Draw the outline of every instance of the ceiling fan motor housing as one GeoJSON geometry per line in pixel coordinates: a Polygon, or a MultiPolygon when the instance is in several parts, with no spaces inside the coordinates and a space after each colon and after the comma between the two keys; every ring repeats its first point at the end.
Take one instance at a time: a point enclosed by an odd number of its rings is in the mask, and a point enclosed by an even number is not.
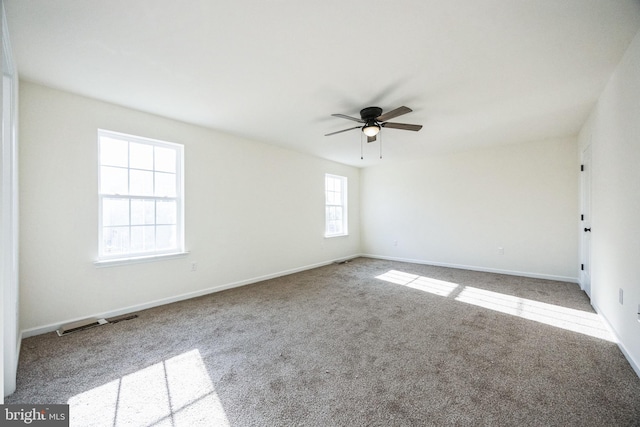
{"type": "Polygon", "coordinates": [[[373,121],[382,114],[382,109],[378,107],[366,107],[360,111],[361,118],[367,122],[373,121]]]}

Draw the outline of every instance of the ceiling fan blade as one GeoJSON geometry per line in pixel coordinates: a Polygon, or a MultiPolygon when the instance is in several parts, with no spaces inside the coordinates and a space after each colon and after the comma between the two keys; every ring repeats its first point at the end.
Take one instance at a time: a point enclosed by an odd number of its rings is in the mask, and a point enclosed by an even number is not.
{"type": "Polygon", "coordinates": [[[342,114],[331,114],[333,115],[331,116],[338,117],[354,121],[361,123],[365,123],[365,121],[361,119],[357,118],[356,118],[342,114]]]}
{"type": "Polygon", "coordinates": [[[395,109],[381,115],[375,119],[379,122],[383,122],[399,116],[408,113],[412,111],[411,109],[405,106],[401,106],[401,107],[395,109]]]}
{"type": "Polygon", "coordinates": [[[362,127],[360,126],[356,126],[351,128],[345,129],[338,131],[326,134],[325,135],[325,136],[329,136],[344,132],[349,131],[355,129],[359,129],[362,127]]]}
{"type": "Polygon", "coordinates": [[[367,136],[367,143],[370,143],[376,141],[376,135],[372,136],[367,136]]]}
{"type": "Polygon", "coordinates": [[[409,124],[390,122],[384,122],[386,123],[381,123],[381,126],[384,127],[398,129],[415,131],[419,131],[422,127],[422,125],[409,124]]]}

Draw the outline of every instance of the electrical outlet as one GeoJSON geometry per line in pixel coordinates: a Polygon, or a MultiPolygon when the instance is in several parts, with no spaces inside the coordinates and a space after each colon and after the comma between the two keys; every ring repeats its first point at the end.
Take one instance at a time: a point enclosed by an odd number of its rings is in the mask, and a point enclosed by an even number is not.
{"type": "Polygon", "coordinates": [[[622,306],[623,302],[624,292],[622,288],[619,288],[619,302],[622,306]]]}
{"type": "Polygon", "coordinates": [[[497,249],[497,253],[500,255],[504,255],[504,248],[502,247],[498,247],[497,249]]]}
{"type": "Polygon", "coordinates": [[[197,264],[196,262],[192,262],[191,265],[191,271],[196,271],[197,269],[197,264]]]}
{"type": "Polygon", "coordinates": [[[394,246],[396,246],[397,248],[398,244],[398,240],[394,240],[393,245],[394,246]]]}

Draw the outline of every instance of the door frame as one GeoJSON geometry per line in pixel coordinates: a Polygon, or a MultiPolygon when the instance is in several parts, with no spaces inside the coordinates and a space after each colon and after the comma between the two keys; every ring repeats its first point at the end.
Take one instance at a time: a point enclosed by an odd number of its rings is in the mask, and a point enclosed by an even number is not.
{"type": "Polygon", "coordinates": [[[16,375],[20,345],[18,297],[19,292],[18,253],[18,171],[17,108],[18,76],[12,54],[4,6],[4,1],[0,5],[0,16],[3,82],[0,91],[2,100],[0,108],[2,123],[0,154],[0,162],[2,169],[0,176],[1,197],[0,202],[0,266],[0,298],[2,309],[0,316],[0,340],[3,344],[2,367],[0,374],[0,397],[4,403],[4,396],[13,393],[16,387],[16,375]]]}

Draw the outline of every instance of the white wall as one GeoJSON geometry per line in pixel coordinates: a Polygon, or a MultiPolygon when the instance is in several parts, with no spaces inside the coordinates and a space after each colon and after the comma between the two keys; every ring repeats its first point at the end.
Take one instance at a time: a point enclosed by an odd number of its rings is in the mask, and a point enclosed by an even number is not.
{"type": "Polygon", "coordinates": [[[640,218],[640,33],[638,33],[609,81],[588,121],[581,131],[579,140],[581,150],[591,143],[592,159],[592,277],[591,283],[592,303],[610,324],[621,342],[621,347],[640,376],[640,323],[638,319],[640,308],[640,229],[638,225],[640,218]],[[619,288],[624,292],[623,304],[619,304],[619,288]]]}
{"type": "Polygon", "coordinates": [[[361,211],[363,252],[376,256],[442,265],[466,267],[482,270],[512,273],[571,281],[577,281],[578,261],[578,176],[577,143],[575,138],[510,145],[369,168],[361,172],[361,211]],[[504,248],[504,255],[498,254],[498,247],[504,248]]]}
{"type": "Polygon", "coordinates": [[[0,369],[0,403],[4,403],[4,396],[15,391],[20,340],[18,314],[18,290],[19,286],[18,265],[18,171],[17,152],[18,148],[17,137],[17,75],[11,49],[3,1],[0,3],[1,17],[0,21],[1,31],[0,42],[2,50],[2,84],[0,88],[0,111],[2,119],[2,131],[0,149],[0,186],[1,190],[0,205],[0,308],[0,342],[2,342],[2,365],[0,369]]]}
{"type": "Polygon", "coordinates": [[[28,334],[39,332],[68,321],[96,314],[120,312],[179,297],[244,283],[358,254],[360,247],[359,228],[359,170],[354,168],[175,121],[143,113],[21,81],[20,90],[20,180],[21,236],[20,263],[21,285],[21,325],[28,334]],[[124,266],[96,268],[93,263],[97,256],[98,210],[97,185],[97,132],[99,128],[180,143],[185,145],[186,243],[189,254],[187,258],[124,266]],[[326,172],[347,176],[349,181],[349,237],[324,239],[324,176],[326,172]],[[191,272],[191,262],[198,262],[197,271],[191,272]]]}

